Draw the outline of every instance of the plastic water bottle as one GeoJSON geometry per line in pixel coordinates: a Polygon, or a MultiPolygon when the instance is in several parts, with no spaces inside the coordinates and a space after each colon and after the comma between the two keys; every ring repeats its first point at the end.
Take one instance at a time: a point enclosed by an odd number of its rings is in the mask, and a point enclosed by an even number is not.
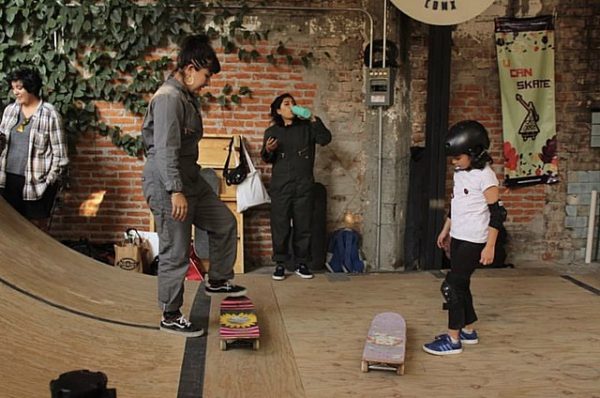
{"type": "Polygon", "coordinates": [[[292,113],[302,119],[310,119],[312,115],[311,111],[307,108],[301,106],[294,105],[291,109],[292,113]]]}

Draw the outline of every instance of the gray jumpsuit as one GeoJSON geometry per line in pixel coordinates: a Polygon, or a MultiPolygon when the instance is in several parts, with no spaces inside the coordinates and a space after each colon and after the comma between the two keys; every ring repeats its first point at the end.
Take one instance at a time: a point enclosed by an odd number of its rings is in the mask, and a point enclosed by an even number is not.
{"type": "Polygon", "coordinates": [[[163,311],[177,311],[183,303],[184,280],[188,267],[192,225],[208,232],[209,240],[210,280],[225,280],[232,279],[237,247],[237,223],[232,213],[219,199],[207,183],[200,175],[200,168],[198,164],[198,143],[204,133],[197,98],[175,79],[171,77],[157,90],[150,103],[143,122],[142,135],[147,154],[147,159],[143,173],[143,190],[145,198],[153,214],[159,238],[158,297],[159,305],[163,311]],[[174,219],[171,215],[172,207],[170,193],[182,191],[188,202],[188,212],[185,221],[181,222],[174,219]]]}

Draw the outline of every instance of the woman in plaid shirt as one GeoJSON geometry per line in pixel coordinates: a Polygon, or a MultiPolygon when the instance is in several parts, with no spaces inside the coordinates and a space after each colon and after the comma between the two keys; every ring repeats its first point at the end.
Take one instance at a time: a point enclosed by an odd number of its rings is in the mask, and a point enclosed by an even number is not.
{"type": "Polygon", "coordinates": [[[67,149],[60,116],[52,105],[42,100],[40,96],[42,81],[38,73],[31,69],[23,68],[13,72],[7,79],[16,101],[5,107],[0,125],[0,193],[16,210],[40,228],[46,230],[62,175],[68,163],[67,149]]]}

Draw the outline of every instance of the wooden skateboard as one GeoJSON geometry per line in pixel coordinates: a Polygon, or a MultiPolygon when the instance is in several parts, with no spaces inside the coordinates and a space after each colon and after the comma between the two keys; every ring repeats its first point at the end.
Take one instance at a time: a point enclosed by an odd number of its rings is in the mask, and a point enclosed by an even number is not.
{"type": "Polygon", "coordinates": [[[399,314],[391,312],[377,314],[372,321],[364,347],[361,365],[361,370],[367,373],[370,369],[389,370],[393,370],[399,375],[404,374],[405,349],[406,337],[406,326],[404,318],[399,314]]]}
{"type": "Polygon", "coordinates": [[[222,351],[227,350],[228,345],[243,343],[251,344],[254,350],[259,350],[259,342],[260,332],[257,320],[256,311],[253,303],[246,295],[239,297],[227,297],[221,302],[220,311],[220,326],[219,330],[220,338],[220,347],[222,351]]]}

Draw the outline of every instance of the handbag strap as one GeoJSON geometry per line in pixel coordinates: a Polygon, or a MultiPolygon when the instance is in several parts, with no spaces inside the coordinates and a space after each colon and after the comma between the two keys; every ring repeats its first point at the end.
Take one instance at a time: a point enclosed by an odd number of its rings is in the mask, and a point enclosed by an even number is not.
{"type": "Polygon", "coordinates": [[[232,149],[234,138],[232,137],[229,144],[228,153],[224,167],[224,171],[223,169],[224,174],[227,174],[229,171],[229,164],[232,151],[232,149]]]}
{"type": "MultiPolygon", "coordinates": [[[[228,149],[228,153],[224,167],[224,173],[228,173],[230,169],[229,167],[230,161],[231,156],[234,149],[233,150],[234,137],[232,137],[230,141],[228,149]]],[[[240,156],[239,161],[239,165],[235,167],[242,166],[246,169],[248,168],[247,161],[243,156],[240,156]]],[[[243,146],[242,138],[240,135],[240,145],[243,146]]]]}
{"type": "Polygon", "coordinates": [[[240,151],[244,153],[241,154],[241,158],[245,158],[247,166],[249,173],[252,173],[256,171],[250,156],[245,146],[244,142],[244,138],[240,136],[240,151]]]}
{"type": "Polygon", "coordinates": [[[134,237],[131,242],[133,244],[141,244],[142,240],[142,238],[137,229],[135,228],[128,228],[126,231],[127,241],[129,241],[130,237],[130,232],[134,232],[137,237],[134,236],[134,237]]]}

